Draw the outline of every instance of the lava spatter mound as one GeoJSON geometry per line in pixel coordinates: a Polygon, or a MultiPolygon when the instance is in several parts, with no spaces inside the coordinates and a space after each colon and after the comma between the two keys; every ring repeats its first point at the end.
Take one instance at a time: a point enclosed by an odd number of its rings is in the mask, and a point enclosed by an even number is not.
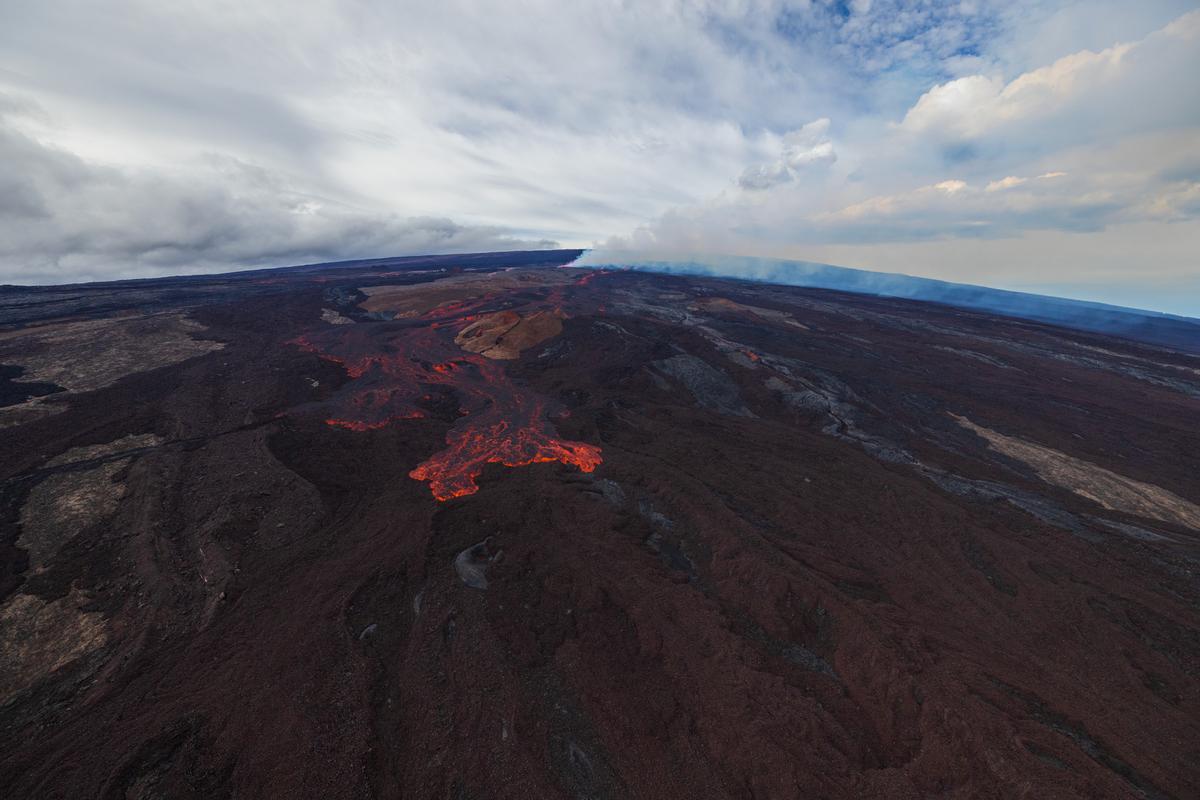
{"type": "MultiPolygon", "coordinates": [[[[298,346],[343,366],[352,381],[333,399],[326,424],[358,432],[380,429],[398,422],[428,416],[421,406],[437,389],[454,393],[461,418],[446,436],[447,448],[421,463],[409,473],[414,480],[427,481],[435,499],[442,501],[478,492],[476,481],[486,464],[496,463],[511,467],[558,461],[591,473],[602,461],[600,447],[558,438],[549,417],[558,410],[545,398],[511,380],[497,359],[513,360],[525,349],[561,333],[563,289],[555,286],[529,300],[523,285],[516,289],[503,290],[480,297],[451,298],[411,322],[369,322],[337,327],[292,341],[298,346]]],[[[395,294],[403,299],[403,316],[410,316],[420,290],[395,294]]]]}
{"type": "Polygon", "coordinates": [[[467,350],[494,359],[510,360],[518,358],[522,351],[558,335],[562,329],[562,316],[560,310],[550,311],[536,311],[525,316],[513,311],[505,311],[484,315],[467,326],[456,336],[455,342],[467,350]]]}

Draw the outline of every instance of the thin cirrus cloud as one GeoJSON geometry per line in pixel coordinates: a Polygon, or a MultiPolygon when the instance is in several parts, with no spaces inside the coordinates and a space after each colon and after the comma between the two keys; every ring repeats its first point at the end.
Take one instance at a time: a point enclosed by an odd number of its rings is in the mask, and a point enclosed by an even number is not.
{"type": "Polygon", "coordinates": [[[76,0],[48,0],[10,8],[0,29],[0,158],[0,281],[56,282],[372,256],[545,246],[633,246],[665,253],[696,249],[810,259],[1029,289],[1038,281],[1088,297],[1091,286],[1159,286],[1166,303],[1196,271],[1197,230],[1198,14],[1186,0],[1077,3],[1037,0],[827,2],[823,0],[680,0],[615,7],[607,2],[449,0],[438,4],[364,2],[166,4],[127,0],[101,6],[76,0]]]}

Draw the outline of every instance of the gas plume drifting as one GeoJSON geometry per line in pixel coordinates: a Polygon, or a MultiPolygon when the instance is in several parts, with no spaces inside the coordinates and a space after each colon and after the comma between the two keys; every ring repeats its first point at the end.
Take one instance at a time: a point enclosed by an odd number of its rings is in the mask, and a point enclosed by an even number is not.
{"type": "Polygon", "coordinates": [[[1081,330],[1104,333],[1200,352],[1200,320],[1164,313],[937,280],[894,273],[883,273],[812,262],[726,255],[649,253],[611,249],[587,250],[574,262],[575,266],[623,268],[670,274],[727,277],[772,283],[935,302],[1071,327],[1081,330]]]}

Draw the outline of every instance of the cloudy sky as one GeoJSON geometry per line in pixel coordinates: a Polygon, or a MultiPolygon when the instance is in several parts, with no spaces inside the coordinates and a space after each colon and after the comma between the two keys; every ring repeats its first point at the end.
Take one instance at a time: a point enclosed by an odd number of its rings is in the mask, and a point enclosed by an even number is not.
{"type": "Polygon", "coordinates": [[[632,249],[657,255],[708,252],[789,257],[1086,298],[1200,316],[1200,13],[1197,3],[1168,0],[1057,2],[1039,0],[661,1],[290,2],[0,0],[0,282],[47,283],[391,255],[559,245],[632,249]]]}

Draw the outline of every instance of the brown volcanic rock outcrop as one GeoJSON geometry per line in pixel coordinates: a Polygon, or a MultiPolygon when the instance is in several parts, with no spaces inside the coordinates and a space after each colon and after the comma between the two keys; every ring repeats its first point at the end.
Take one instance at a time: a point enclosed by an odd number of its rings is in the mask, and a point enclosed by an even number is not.
{"type": "MultiPolygon", "coordinates": [[[[909,798],[1190,798],[1200,795],[1200,537],[1192,510],[1200,503],[1200,358],[1158,347],[921,303],[695,278],[548,269],[447,275],[429,258],[418,274],[385,264],[273,275],[272,283],[197,300],[177,284],[107,288],[103,319],[129,306],[189,316],[223,349],[176,347],[150,371],[128,371],[114,355],[114,380],[69,393],[56,416],[13,424],[0,441],[0,779],[6,797],[909,798]],[[83,496],[105,499],[44,543],[53,522],[83,496]],[[328,324],[328,309],[354,324],[328,324]]],[[[17,353],[23,330],[15,321],[4,342],[17,353]]]]}
{"type": "Polygon", "coordinates": [[[364,286],[358,289],[368,298],[360,305],[367,311],[378,313],[392,313],[398,320],[418,317],[439,308],[462,305],[503,292],[566,286],[580,279],[580,270],[526,270],[516,269],[497,273],[470,273],[445,276],[432,275],[428,282],[412,284],[364,286]]]}
{"type": "Polygon", "coordinates": [[[725,316],[746,317],[757,320],[784,324],[806,330],[807,326],[797,321],[791,313],[774,309],[770,309],[739,303],[724,297],[714,296],[708,296],[695,299],[691,306],[693,310],[725,316]]]}
{"type": "Polygon", "coordinates": [[[562,332],[562,314],[557,311],[536,311],[524,316],[514,311],[503,311],[485,315],[461,330],[454,341],[469,352],[477,353],[493,359],[509,360],[518,358],[522,351],[557,335],[562,332]]]}

